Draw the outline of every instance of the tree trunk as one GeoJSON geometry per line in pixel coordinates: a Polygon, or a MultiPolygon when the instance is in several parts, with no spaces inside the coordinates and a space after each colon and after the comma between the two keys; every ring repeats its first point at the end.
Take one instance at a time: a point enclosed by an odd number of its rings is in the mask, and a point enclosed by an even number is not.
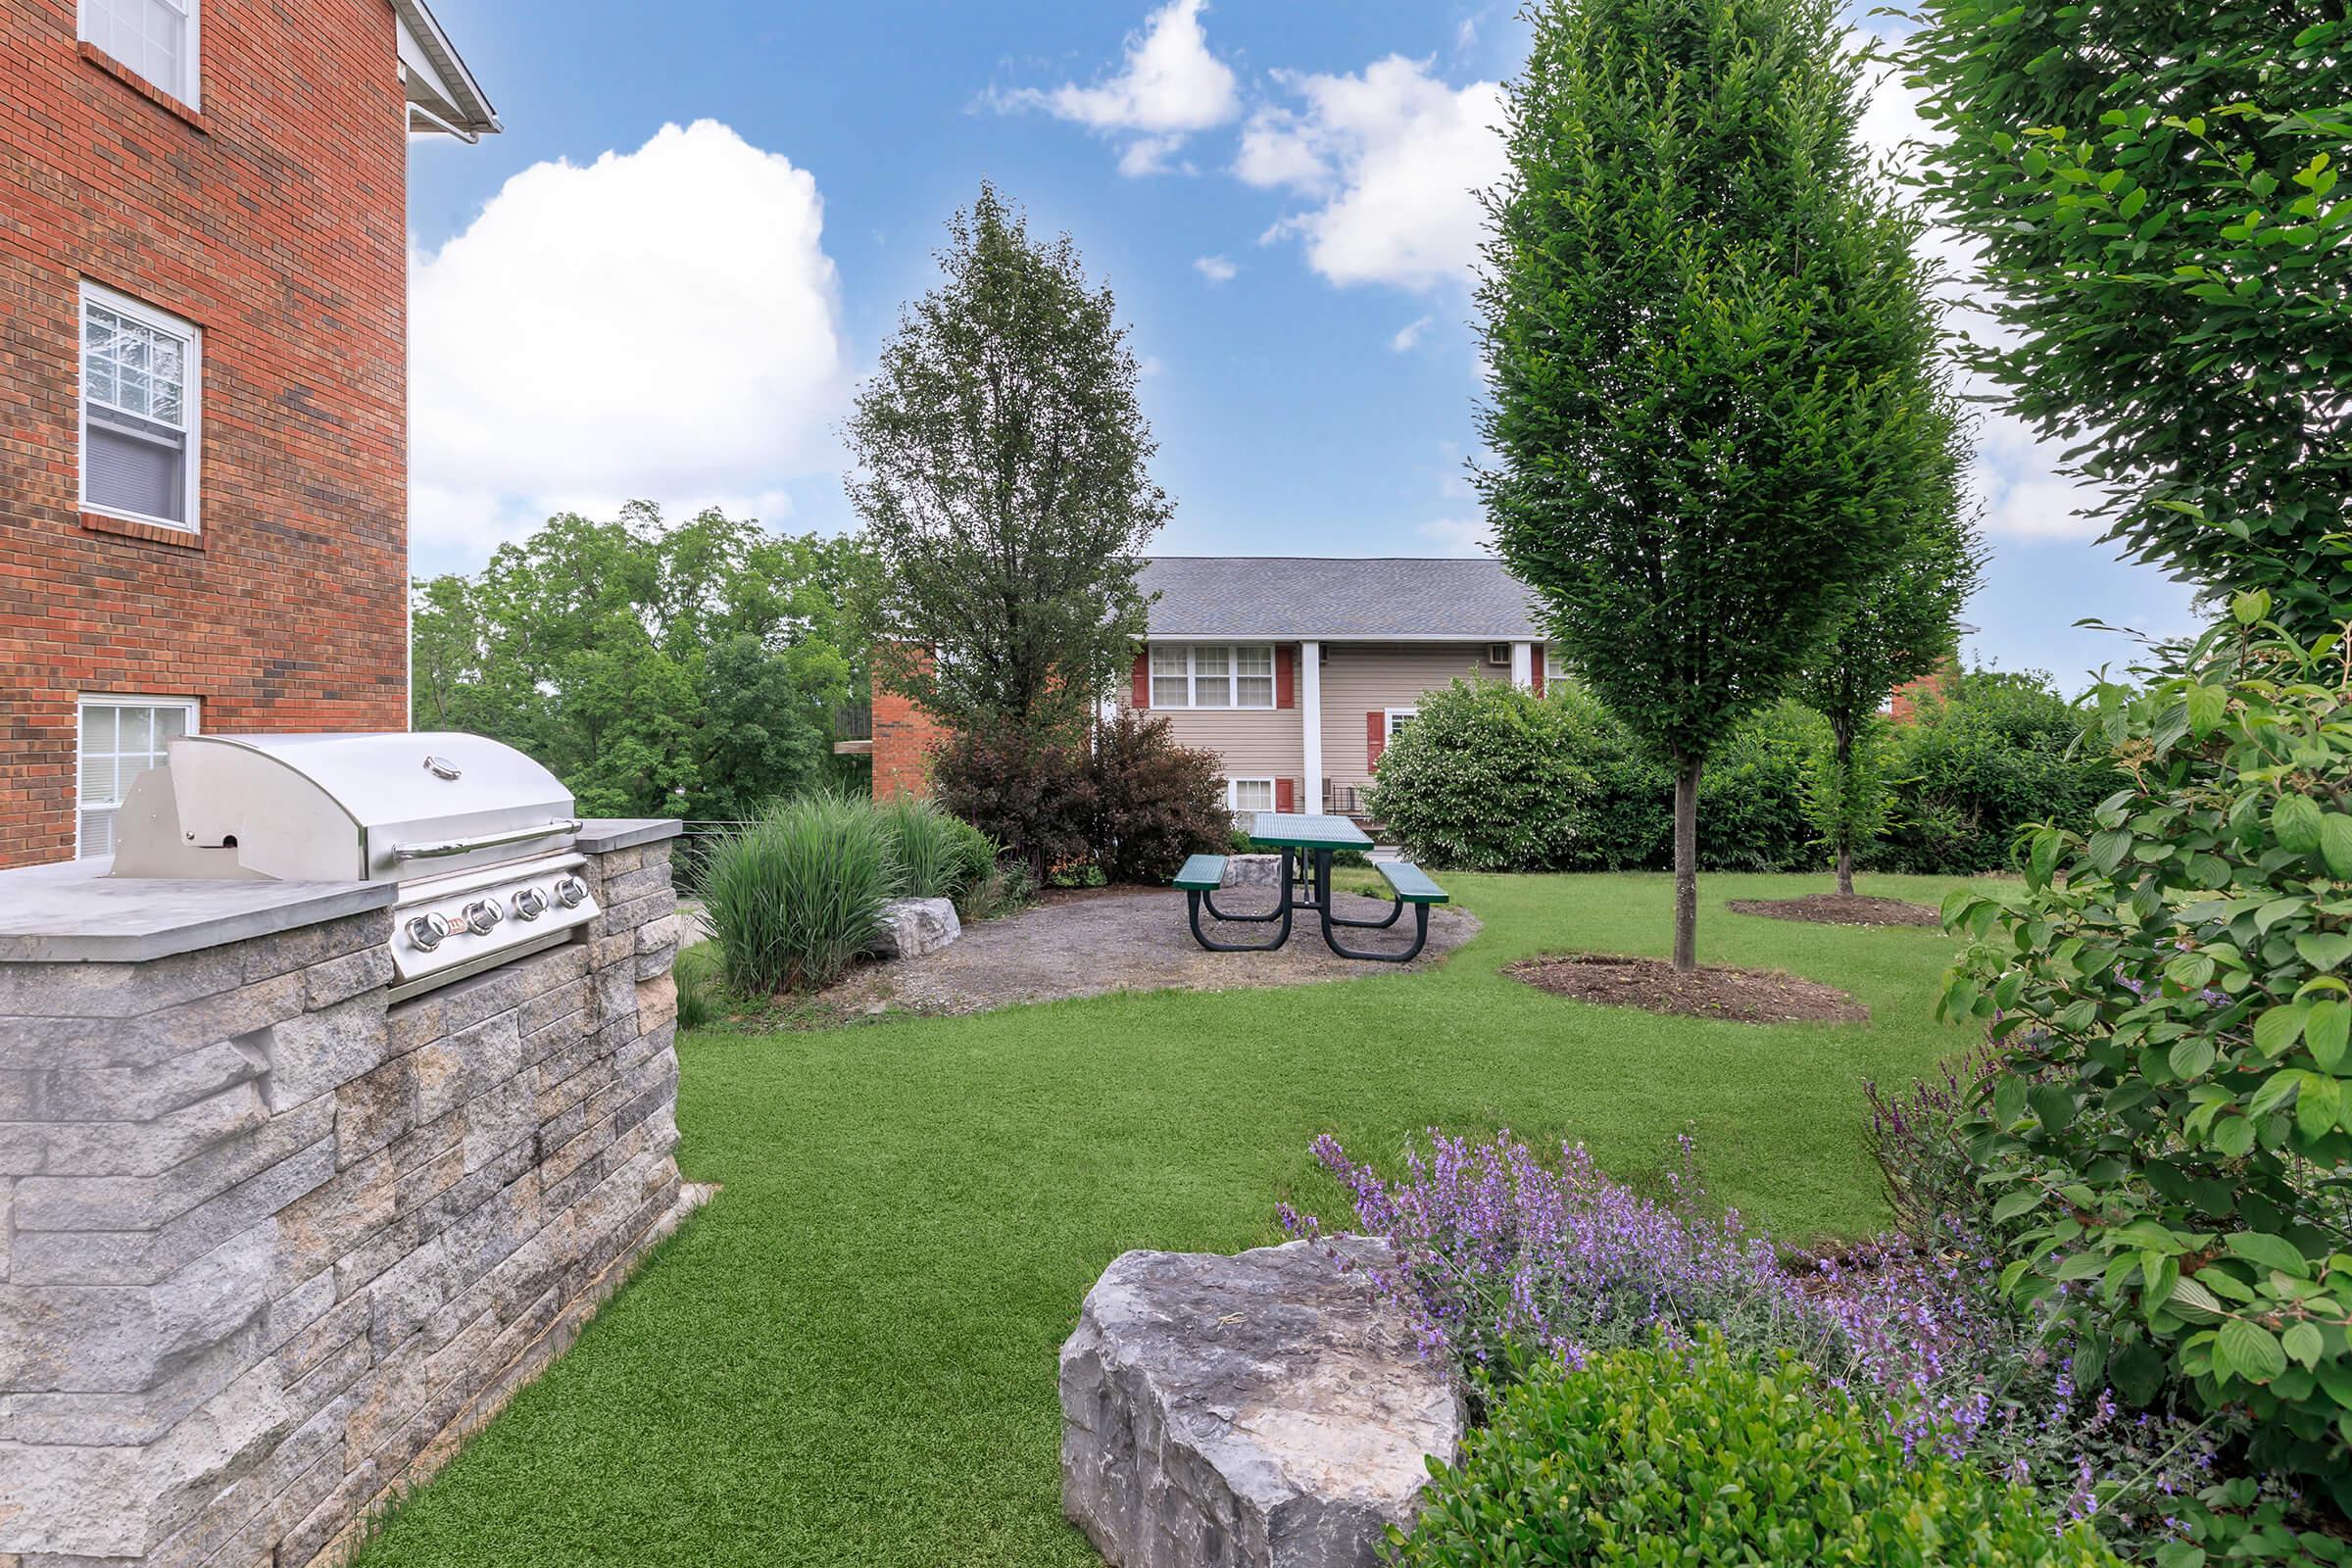
{"type": "Polygon", "coordinates": [[[1855,808],[1853,761],[1854,736],[1850,726],[1833,726],[1839,795],[1835,830],[1836,870],[1838,894],[1845,897],[1853,897],[1853,864],[1852,820],[1855,808]]]}
{"type": "Polygon", "coordinates": [[[1674,813],[1674,858],[1675,885],[1673,967],[1686,973],[1696,969],[1695,929],[1697,908],[1696,845],[1697,793],[1704,759],[1684,759],[1676,771],[1674,813]]]}

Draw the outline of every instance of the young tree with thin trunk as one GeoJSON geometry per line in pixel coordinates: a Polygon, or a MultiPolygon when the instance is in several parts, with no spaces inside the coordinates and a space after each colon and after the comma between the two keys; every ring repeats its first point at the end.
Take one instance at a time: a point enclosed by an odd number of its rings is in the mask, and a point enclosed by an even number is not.
{"type": "Polygon", "coordinates": [[[1945,484],[1937,500],[1919,516],[1898,557],[1865,585],[1804,668],[1792,695],[1825,716],[1831,733],[1830,745],[1808,772],[1807,794],[1817,826],[1833,855],[1839,895],[1852,896],[1855,854],[1884,831],[1888,812],[1889,782],[1884,772],[1885,710],[1895,689],[1941,667],[1956,653],[1958,613],[1981,583],[1983,555],[1974,520],[1964,514],[1959,479],[1967,455],[1954,420],[1945,484]]]}
{"type": "Polygon", "coordinates": [[[1505,98],[1508,172],[1486,199],[1492,229],[1479,298],[1491,391],[1481,426],[1493,459],[1475,474],[1504,560],[1534,587],[1577,674],[1675,774],[1675,965],[1695,968],[1697,791],[1707,756],[1741,716],[1780,695],[1858,585],[1888,564],[1939,479],[1948,432],[1929,272],[1913,252],[1920,226],[1886,190],[1859,146],[1860,79],[1834,0],[1536,0],[1529,61],[1505,98]]]}
{"type": "Polygon", "coordinates": [[[957,730],[1068,735],[1082,727],[1131,665],[1146,608],[1134,579],[1143,550],[1172,510],[1147,469],[1155,448],[1136,401],[1139,368],[1107,289],[1092,284],[1070,238],[1032,240],[1023,218],[985,183],[971,210],[951,219],[941,283],[906,308],[846,427],[858,466],[846,486],[881,566],[859,615],[876,642],[875,676],[957,730]]]}

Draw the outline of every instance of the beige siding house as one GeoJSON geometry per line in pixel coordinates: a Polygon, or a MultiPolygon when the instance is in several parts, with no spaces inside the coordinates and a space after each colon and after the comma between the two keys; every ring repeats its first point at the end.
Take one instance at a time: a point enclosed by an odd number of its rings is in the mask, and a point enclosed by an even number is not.
{"type": "Polygon", "coordinates": [[[1546,650],[1525,586],[1489,559],[1160,557],[1148,560],[1138,581],[1152,602],[1146,649],[1139,653],[1124,705],[1168,718],[1177,741],[1215,752],[1225,760],[1228,800],[1235,809],[1320,810],[1362,815],[1361,793],[1390,735],[1409,721],[1423,694],[1459,678],[1507,680],[1541,692],[1546,676],[1546,650]]]}

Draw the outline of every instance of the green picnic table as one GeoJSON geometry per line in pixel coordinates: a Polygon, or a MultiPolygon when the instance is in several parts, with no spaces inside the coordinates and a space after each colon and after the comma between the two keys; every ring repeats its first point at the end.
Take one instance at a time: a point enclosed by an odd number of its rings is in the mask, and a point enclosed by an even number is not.
{"type": "Polygon", "coordinates": [[[1198,854],[1186,861],[1174,884],[1188,893],[1188,917],[1193,936],[1205,950],[1233,952],[1271,951],[1288,943],[1296,911],[1308,908],[1318,913],[1324,942],[1336,955],[1358,960],[1404,962],[1419,955],[1426,943],[1429,906],[1447,902],[1447,895],[1417,867],[1401,861],[1376,861],[1373,866],[1389,884],[1396,901],[1384,919],[1346,918],[1333,912],[1332,861],[1339,851],[1372,849],[1373,841],[1346,816],[1257,811],[1247,837],[1254,847],[1281,850],[1280,893],[1275,910],[1264,914],[1230,913],[1216,908],[1212,896],[1221,885],[1227,858],[1198,854]],[[1408,904],[1415,911],[1415,932],[1409,948],[1397,954],[1352,949],[1339,940],[1335,928],[1386,929],[1395,925],[1408,904]],[[1217,921],[1248,924],[1270,923],[1278,927],[1272,942],[1253,944],[1214,941],[1200,927],[1202,909],[1217,921]]]}

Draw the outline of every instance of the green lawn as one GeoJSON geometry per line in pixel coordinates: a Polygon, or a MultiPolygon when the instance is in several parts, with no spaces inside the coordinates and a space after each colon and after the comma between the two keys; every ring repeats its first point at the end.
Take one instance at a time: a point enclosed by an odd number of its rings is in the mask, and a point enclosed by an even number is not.
{"type": "MultiPolygon", "coordinates": [[[[1563,948],[1664,953],[1670,890],[1666,877],[1446,877],[1488,928],[1439,971],[1275,991],[1144,995],[768,1037],[704,1033],[682,1043],[681,1161],[690,1176],[725,1190],[443,1476],[396,1514],[364,1560],[369,1565],[1095,1564],[1057,1509],[1055,1354],[1089,1284],[1126,1248],[1235,1250],[1276,1239],[1275,1201],[1346,1212],[1306,1151],[1317,1132],[1336,1132],[1352,1152],[1386,1156],[1419,1127],[1584,1140],[1611,1171],[1644,1180],[1677,1131],[1691,1130],[1714,1192],[1789,1239],[1868,1233],[1883,1217],[1859,1141],[1865,1077],[1902,1081],[1962,1044],[1932,1017],[1949,940],[1925,930],[1856,931],[1731,915],[1724,901],[1827,890],[1827,878],[1709,876],[1701,885],[1704,960],[1775,966],[1846,988],[1873,1009],[1870,1025],[1748,1027],[1590,1007],[1544,995],[1495,973],[1519,956],[1563,948]]],[[[1881,876],[1862,891],[1936,902],[1947,883],[1881,876]]]]}

